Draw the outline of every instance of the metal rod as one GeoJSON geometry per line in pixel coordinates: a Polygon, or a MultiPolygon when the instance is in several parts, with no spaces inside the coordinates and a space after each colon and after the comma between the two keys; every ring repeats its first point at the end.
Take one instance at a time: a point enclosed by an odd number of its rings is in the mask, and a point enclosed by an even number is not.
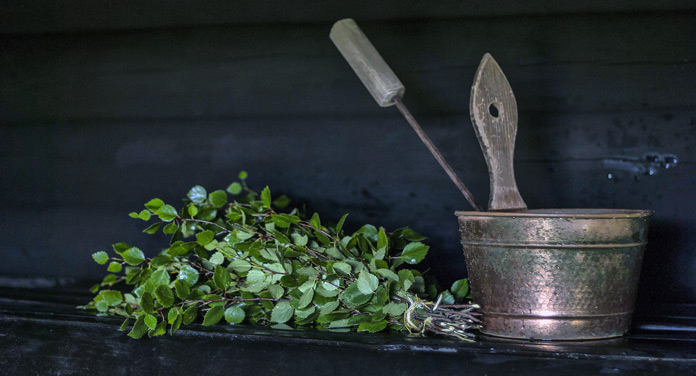
{"type": "Polygon", "coordinates": [[[477,211],[482,211],[481,207],[476,203],[471,193],[459,178],[452,168],[447,162],[440,152],[420,126],[413,116],[405,106],[399,97],[394,97],[393,101],[399,110],[438,162],[472,207],[477,211]]]}

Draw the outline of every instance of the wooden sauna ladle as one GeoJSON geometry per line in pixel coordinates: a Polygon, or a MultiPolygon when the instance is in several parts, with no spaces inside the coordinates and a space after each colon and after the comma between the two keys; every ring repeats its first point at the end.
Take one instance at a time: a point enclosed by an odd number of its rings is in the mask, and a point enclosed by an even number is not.
{"type": "Polygon", "coordinates": [[[470,113],[473,125],[487,164],[489,173],[490,189],[488,211],[515,211],[526,210],[527,207],[518,190],[515,178],[513,166],[514,145],[517,131],[518,117],[516,100],[509,83],[500,67],[490,54],[485,53],[477,70],[471,91],[470,104],[470,113]]]}
{"type": "Polygon", "coordinates": [[[405,90],[404,86],[361,30],[354,20],[348,18],[337,22],[331,27],[330,38],[381,108],[395,105],[453,182],[475,211],[481,211],[481,207],[477,204],[468,188],[464,184],[406,107],[401,99],[405,90]]]}

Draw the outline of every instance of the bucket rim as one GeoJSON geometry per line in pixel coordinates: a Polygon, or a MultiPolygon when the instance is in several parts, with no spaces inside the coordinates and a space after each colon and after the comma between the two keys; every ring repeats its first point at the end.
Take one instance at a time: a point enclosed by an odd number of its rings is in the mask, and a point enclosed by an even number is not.
{"type": "Polygon", "coordinates": [[[642,209],[618,209],[596,208],[588,208],[584,209],[578,208],[550,208],[546,209],[532,209],[521,211],[508,212],[498,211],[490,211],[486,212],[480,211],[454,211],[456,217],[516,217],[539,218],[571,218],[590,219],[594,218],[605,219],[615,219],[626,218],[628,219],[649,217],[653,215],[655,211],[642,209]]]}

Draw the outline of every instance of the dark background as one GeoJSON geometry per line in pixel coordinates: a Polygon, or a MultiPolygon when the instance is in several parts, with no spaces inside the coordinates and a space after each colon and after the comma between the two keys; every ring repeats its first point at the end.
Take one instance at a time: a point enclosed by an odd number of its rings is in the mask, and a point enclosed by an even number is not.
{"type": "Polygon", "coordinates": [[[126,216],[154,196],[175,204],[195,184],[223,190],[244,168],[253,187],[270,186],[274,194],[285,193],[331,220],[350,212],[347,225],[353,229],[367,222],[393,229],[406,225],[430,237],[429,267],[445,284],[466,274],[453,211],[470,208],[395,108],[379,108],[327,37],[332,23],[347,16],[355,19],[406,86],[405,102],[480,202],[487,202],[488,180],[485,164],[468,116],[469,89],[480,58],[489,51],[503,68],[517,97],[520,115],[515,164],[519,188],[529,207],[592,207],[654,209],[638,300],[644,308],[661,302],[696,303],[696,149],[696,8],[692,1],[536,2],[354,2],[260,1],[232,2],[80,1],[66,3],[55,1],[3,1],[0,14],[0,275],[12,277],[68,277],[80,280],[101,278],[103,271],[89,255],[124,240],[154,255],[164,242],[141,233],[144,223],[126,216]]]}

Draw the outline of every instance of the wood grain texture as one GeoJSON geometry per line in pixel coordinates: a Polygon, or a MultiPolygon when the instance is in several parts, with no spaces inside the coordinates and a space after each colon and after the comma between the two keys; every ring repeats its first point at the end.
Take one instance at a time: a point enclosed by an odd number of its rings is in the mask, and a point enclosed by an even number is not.
{"type": "MultiPolygon", "coordinates": [[[[56,35],[0,36],[0,69],[3,73],[0,94],[0,121],[20,124],[42,121],[168,119],[174,120],[275,117],[385,116],[385,110],[373,105],[372,99],[328,38],[331,24],[284,25],[263,26],[243,25],[56,35]]],[[[468,115],[469,88],[482,54],[490,51],[502,66],[516,93],[520,110],[553,113],[645,110],[668,111],[693,107],[696,58],[696,44],[689,39],[696,34],[696,15],[572,16],[368,23],[360,25],[408,89],[405,99],[411,112],[418,118],[424,115],[468,115]]]]}
{"type": "Polygon", "coordinates": [[[490,183],[490,189],[488,210],[500,211],[515,210],[523,210],[527,208],[519,192],[515,178],[513,160],[518,121],[517,104],[511,87],[500,67],[490,54],[486,53],[482,59],[472,85],[470,103],[470,111],[471,119],[488,167],[490,183]]]}
{"type": "Polygon", "coordinates": [[[144,0],[124,0],[116,2],[105,0],[76,0],[68,2],[55,0],[4,0],[0,14],[0,33],[41,33],[107,30],[124,30],[231,24],[330,23],[350,16],[359,22],[424,19],[440,19],[536,15],[592,14],[605,13],[649,13],[688,11],[696,8],[691,0],[616,0],[608,2],[586,1],[524,1],[506,0],[473,4],[456,0],[441,0],[435,5],[427,1],[411,1],[399,2],[397,7],[392,1],[377,2],[368,0],[314,2],[298,0],[277,1],[271,0],[240,1],[210,0],[204,2],[144,0]]]}
{"type": "Polygon", "coordinates": [[[248,325],[219,325],[206,326],[196,323],[182,327],[174,336],[166,335],[150,339],[134,340],[118,330],[123,318],[98,316],[74,308],[92,299],[88,284],[55,283],[51,280],[16,280],[1,278],[0,283],[0,333],[3,349],[0,353],[0,367],[2,375],[172,375],[229,374],[232,369],[236,375],[390,375],[421,376],[437,370],[439,374],[460,374],[463,368],[469,374],[499,376],[553,376],[565,374],[596,375],[607,369],[617,370],[611,374],[628,376],[660,374],[665,376],[686,374],[696,363],[692,347],[695,336],[687,331],[694,325],[692,306],[659,306],[659,316],[643,318],[636,317],[636,330],[625,340],[608,342],[594,341],[569,344],[500,341],[487,337],[474,342],[454,341],[437,337],[414,337],[395,332],[373,334],[310,330],[287,330],[248,325]],[[668,329],[667,334],[649,327],[668,329]],[[668,317],[680,317],[679,322],[668,317]]]}

